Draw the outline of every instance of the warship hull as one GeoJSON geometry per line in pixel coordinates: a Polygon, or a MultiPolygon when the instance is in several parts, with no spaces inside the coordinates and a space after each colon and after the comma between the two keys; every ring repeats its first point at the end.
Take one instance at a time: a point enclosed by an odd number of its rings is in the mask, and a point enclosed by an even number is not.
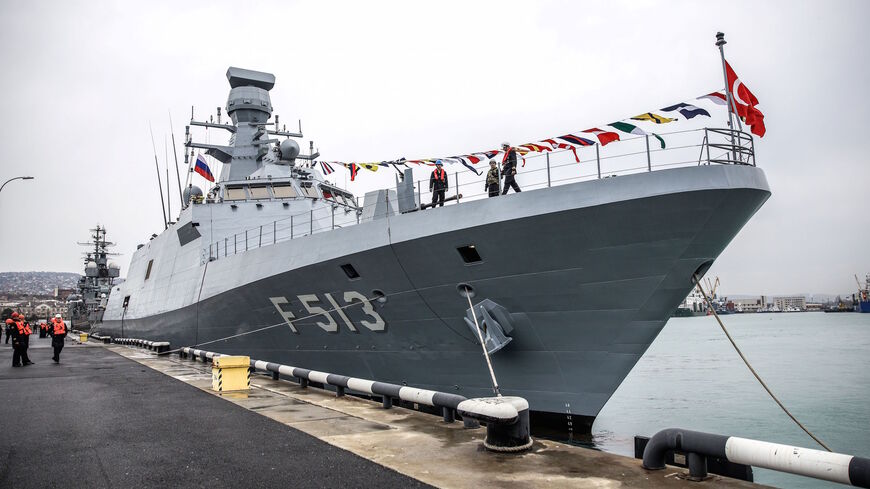
{"type": "Polygon", "coordinates": [[[595,417],[664,326],[692,286],[692,273],[703,273],[770,195],[763,171],[753,166],[706,165],[589,181],[384,218],[191,264],[184,256],[202,257],[200,242],[196,253],[182,253],[173,235],[136,253],[126,282],[114,290],[99,328],[106,335],[170,341],[173,347],[203,344],[205,349],[329,372],[475,397],[492,395],[491,382],[478,340],[464,320],[470,304],[457,287],[464,283],[474,289],[474,304],[487,298],[505,308],[512,317],[511,342],[491,356],[502,394],[526,397],[536,418],[568,425],[574,433],[588,432],[595,417]],[[155,278],[136,277],[150,256],[173,256],[171,269],[155,278]],[[466,264],[456,249],[473,244],[481,260],[466,264]],[[350,264],[359,277],[351,278],[341,266],[350,264]]]}

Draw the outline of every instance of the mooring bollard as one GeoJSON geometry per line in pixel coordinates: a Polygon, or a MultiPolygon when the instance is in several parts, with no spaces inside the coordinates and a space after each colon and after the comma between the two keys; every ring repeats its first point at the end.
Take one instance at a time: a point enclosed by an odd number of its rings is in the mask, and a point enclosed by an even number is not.
{"type": "Polygon", "coordinates": [[[454,410],[450,408],[446,407],[442,407],[442,409],[443,419],[445,423],[451,423],[455,422],[455,417],[454,410]]]}
{"type": "Polygon", "coordinates": [[[457,406],[457,410],[464,418],[469,417],[487,423],[484,447],[489,450],[500,452],[519,452],[529,449],[533,443],[530,434],[529,407],[527,400],[520,397],[507,396],[501,397],[470,399],[463,401],[457,406]]]}

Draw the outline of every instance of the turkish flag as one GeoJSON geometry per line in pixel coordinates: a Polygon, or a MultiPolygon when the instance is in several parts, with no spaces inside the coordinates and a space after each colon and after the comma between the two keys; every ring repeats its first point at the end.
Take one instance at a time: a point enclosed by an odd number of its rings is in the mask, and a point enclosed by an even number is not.
{"type": "MultiPolygon", "coordinates": [[[[726,68],[728,87],[735,105],[737,115],[743,118],[746,124],[750,126],[751,132],[759,137],[763,137],[766,131],[764,123],[764,115],[756,106],[759,102],[746,85],[742,83],[735,72],[726,60],[726,68]]],[[[729,108],[734,112],[734,108],[729,108]]]]}

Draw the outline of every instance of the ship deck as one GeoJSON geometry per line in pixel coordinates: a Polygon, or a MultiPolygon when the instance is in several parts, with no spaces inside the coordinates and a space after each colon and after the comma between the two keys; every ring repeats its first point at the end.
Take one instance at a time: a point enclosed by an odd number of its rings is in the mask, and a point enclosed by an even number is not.
{"type": "MultiPolygon", "coordinates": [[[[677,477],[682,470],[645,471],[638,460],[547,440],[536,440],[532,450],[522,455],[493,454],[482,449],[483,429],[464,429],[461,423],[446,424],[437,417],[403,409],[382,410],[379,403],[351,397],[336,398],[331,393],[257,375],[248,394],[212,393],[210,366],[173,357],[160,357],[134,348],[68,342],[58,366],[51,362],[50,339],[33,338],[29,357],[37,364],[24,368],[0,367],[0,387],[5,405],[24,415],[5,425],[0,440],[0,456],[6,462],[0,471],[0,487],[146,487],[223,485],[242,481],[253,487],[397,486],[418,488],[429,484],[440,487],[640,487],[661,488],[694,487],[693,483],[677,477]]],[[[715,476],[717,487],[757,487],[761,486],[715,476]]],[[[12,353],[9,344],[0,344],[0,352],[8,360],[12,353]]]]}

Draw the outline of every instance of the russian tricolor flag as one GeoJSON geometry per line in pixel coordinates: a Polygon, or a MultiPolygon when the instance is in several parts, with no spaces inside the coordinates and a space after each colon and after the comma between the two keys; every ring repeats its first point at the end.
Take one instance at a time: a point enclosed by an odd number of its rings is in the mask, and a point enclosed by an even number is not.
{"type": "Polygon", "coordinates": [[[196,172],[206,179],[211,182],[215,181],[214,177],[208,165],[207,164],[203,155],[199,154],[196,159],[195,168],[194,168],[196,172]]]}

